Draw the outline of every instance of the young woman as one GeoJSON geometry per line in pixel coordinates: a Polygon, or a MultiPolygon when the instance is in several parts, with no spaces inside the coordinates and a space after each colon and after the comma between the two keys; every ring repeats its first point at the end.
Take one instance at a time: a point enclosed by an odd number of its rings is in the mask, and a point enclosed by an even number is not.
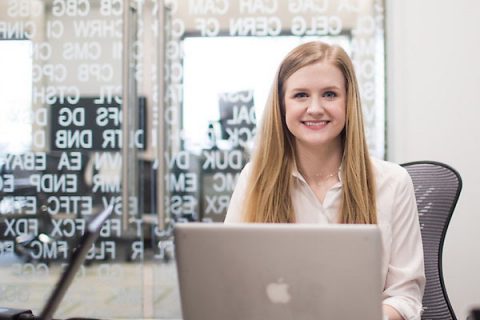
{"type": "Polygon", "coordinates": [[[377,224],[381,230],[383,245],[382,275],[384,279],[383,302],[384,314],[390,319],[420,319],[423,292],[425,283],[423,252],[417,209],[412,182],[406,170],[395,164],[370,158],[365,137],[358,85],[351,60],[342,48],[319,42],[310,42],[299,46],[289,53],[279,67],[265,111],[251,162],[242,171],[231,199],[225,222],[304,223],[326,223],[377,224]]]}

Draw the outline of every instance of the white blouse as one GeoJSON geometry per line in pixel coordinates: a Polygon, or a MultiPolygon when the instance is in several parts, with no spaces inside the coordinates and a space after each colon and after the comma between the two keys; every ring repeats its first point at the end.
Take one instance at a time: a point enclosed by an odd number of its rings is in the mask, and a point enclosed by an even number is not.
{"type": "MultiPolygon", "coordinates": [[[[406,320],[415,319],[420,319],[425,281],[423,250],[417,208],[412,181],[407,171],[397,164],[376,159],[372,159],[376,183],[377,222],[382,234],[383,249],[382,276],[384,280],[383,303],[394,307],[406,320]]],[[[299,172],[295,170],[292,174],[296,177],[292,193],[292,199],[297,223],[335,223],[339,221],[338,216],[341,203],[341,195],[342,183],[339,175],[340,182],[333,186],[327,193],[322,204],[299,172]]],[[[251,165],[247,164],[240,175],[230,201],[225,223],[243,222],[242,211],[251,165]]]]}

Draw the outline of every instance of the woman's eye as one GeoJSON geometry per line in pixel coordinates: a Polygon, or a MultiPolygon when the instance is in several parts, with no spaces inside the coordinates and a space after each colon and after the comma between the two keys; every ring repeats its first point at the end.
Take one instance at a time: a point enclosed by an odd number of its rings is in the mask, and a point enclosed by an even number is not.
{"type": "Polygon", "coordinates": [[[333,98],[337,96],[338,95],[334,92],[332,91],[328,91],[326,92],[325,92],[323,96],[327,98],[333,98]]]}
{"type": "Polygon", "coordinates": [[[303,98],[307,97],[307,94],[303,92],[299,92],[294,94],[294,98],[303,98]]]}

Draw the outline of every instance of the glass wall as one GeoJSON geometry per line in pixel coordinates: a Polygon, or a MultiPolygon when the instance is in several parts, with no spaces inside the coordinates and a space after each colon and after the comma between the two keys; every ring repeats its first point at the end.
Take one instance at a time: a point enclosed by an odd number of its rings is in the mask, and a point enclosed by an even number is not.
{"type": "MultiPolygon", "coordinates": [[[[359,80],[366,124],[368,144],[373,155],[383,158],[385,137],[384,112],[384,14],[382,1],[337,1],[319,0],[313,1],[297,0],[283,1],[271,0],[191,1],[166,1],[165,12],[165,88],[165,169],[165,215],[171,223],[192,221],[223,222],[228,206],[230,197],[240,172],[249,159],[249,152],[253,147],[257,123],[261,121],[262,113],[276,70],[282,58],[294,47],[306,41],[320,40],[341,45],[353,59],[359,80]]],[[[162,315],[165,308],[155,304],[156,318],[162,315]]],[[[154,277],[161,278],[163,269],[154,270],[154,277]]],[[[165,248],[173,248],[165,242],[165,248]]]]}
{"type": "Polygon", "coordinates": [[[383,1],[319,0],[52,0],[5,0],[0,3],[0,213],[0,307],[29,308],[39,313],[92,215],[112,204],[114,212],[102,229],[99,239],[89,252],[55,317],[139,318],[180,319],[181,315],[173,250],[172,229],[176,223],[193,221],[222,222],[238,175],[249,159],[257,125],[279,62],[290,49],[303,42],[317,39],[342,45],[353,59],[360,82],[369,146],[373,155],[384,157],[384,58],[383,1]]]}
{"type": "Polygon", "coordinates": [[[0,306],[30,308],[38,315],[75,248],[91,216],[109,206],[113,206],[113,213],[102,228],[99,239],[89,250],[85,262],[54,317],[64,318],[76,316],[112,318],[137,318],[143,314],[144,242],[143,213],[156,211],[151,205],[151,195],[143,190],[150,189],[153,153],[151,133],[153,127],[147,123],[159,102],[153,99],[153,89],[157,76],[150,62],[157,59],[157,35],[160,29],[152,20],[158,20],[158,5],[154,2],[126,2],[118,0],[49,0],[9,0],[0,2],[0,45],[1,81],[0,108],[0,260],[0,306]]]}
{"type": "Polygon", "coordinates": [[[165,40],[166,100],[167,153],[174,170],[169,176],[167,190],[171,193],[167,199],[170,204],[167,208],[170,215],[179,219],[209,221],[223,221],[230,195],[239,172],[248,160],[248,152],[252,147],[256,126],[261,120],[262,112],[276,70],[282,58],[294,47],[301,43],[315,39],[341,45],[353,59],[359,79],[366,124],[368,143],[372,154],[380,158],[384,157],[385,126],[384,121],[384,60],[383,5],[382,1],[305,1],[301,0],[281,1],[265,1],[238,0],[234,1],[169,1],[166,10],[165,40]]]}

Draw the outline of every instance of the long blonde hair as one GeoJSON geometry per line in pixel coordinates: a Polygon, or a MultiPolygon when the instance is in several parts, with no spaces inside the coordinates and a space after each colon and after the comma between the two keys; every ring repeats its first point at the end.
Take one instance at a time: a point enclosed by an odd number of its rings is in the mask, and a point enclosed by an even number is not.
{"type": "Polygon", "coordinates": [[[256,149],[252,158],[251,173],[247,188],[245,212],[245,222],[256,222],[289,223],[295,222],[295,214],[291,198],[291,191],[294,180],[292,173],[295,156],[295,139],[286,126],[284,98],[285,83],[292,74],[303,67],[319,62],[328,62],[339,68],[345,77],[346,89],[346,123],[341,135],[344,150],[341,175],[343,184],[340,223],[375,224],[377,222],[375,194],[375,182],[365,137],[359,90],[352,62],[344,50],[340,47],[319,42],[308,42],[297,47],[288,54],[279,67],[265,109],[261,126],[258,132],[256,149]]]}

